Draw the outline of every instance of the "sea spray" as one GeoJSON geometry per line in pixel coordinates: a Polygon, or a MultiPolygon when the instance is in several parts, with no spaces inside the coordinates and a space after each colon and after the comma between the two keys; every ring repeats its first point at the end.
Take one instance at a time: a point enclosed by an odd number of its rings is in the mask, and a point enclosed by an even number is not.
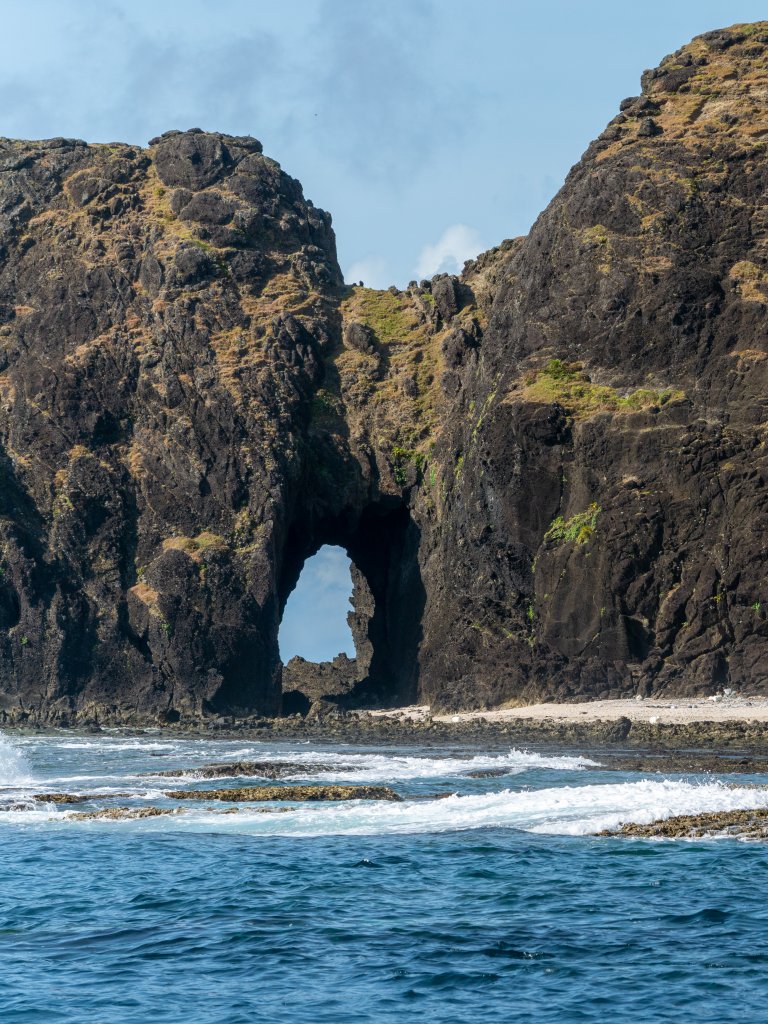
{"type": "MultiPolygon", "coordinates": [[[[297,765],[297,778],[315,785],[344,780],[351,784],[378,783],[392,786],[404,801],[397,804],[382,802],[291,806],[289,799],[274,806],[291,808],[289,813],[273,814],[249,805],[246,797],[227,814],[203,797],[184,802],[184,812],[171,818],[131,822],[105,822],[97,827],[248,834],[266,839],[271,835],[306,839],[337,836],[431,834],[500,829],[556,835],[588,835],[629,822],[641,824],[676,815],[768,807],[768,786],[734,787],[707,778],[702,780],[635,777],[634,781],[618,781],[589,758],[514,750],[445,755],[432,751],[334,751],[259,744],[173,740],[163,752],[155,740],[132,739],[100,737],[85,748],[72,749],[72,738],[42,737],[24,741],[24,747],[41,767],[35,785],[40,792],[60,791],[90,796],[86,810],[112,806],[116,796],[132,805],[174,804],[167,791],[184,786],[201,789],[201,779],[161,779],[150,772],[158,754],[163,768],[254,756],[297,765]],[[305,776],[300,761],[307,759],[305,776]],[[319,758],[325,770],[317,771],[319,758]]],[[[31,778],[28,765],[15,745],[0,737],[0,775],[6,787],[21,786],[31,778]]],[[[46,823],[68,828],[95,827],[92,823],[68,822],[66,809],[52,808],[46,823]]],[[[0,815],[0,827],[34,817],[21,808],[0,815]]]]}
{"type": "Polygon", "coordinates": [[[27,783],[31,781],[31,773],[29,764],[24,756],[17,746],[0,733],[0,787],[9,787],[27,783]]]}
{"type": "MultiPolygon", "coordinates": [[[[221,809],[204,800],[184,807],[184,813],[174,818],[135,822],[131,827],[143,830],[166,830],[249,835],[261,837],[278,836],[309,840],[338,836],[387,836],[450,833],[478,830],[512,830],[555,836],[586,836],[630,822],[642,824],[684,814],[696,814],[728,810],[768,808],[768,787],[731,787],[718,782],[697,783],[669,780],[659,781],[643,779],[638,782],[516,790],[508,789],[485,794],[451,795],[438,799],[406,800],[402,803],[369,802],[329,803],[322,806],[275,804],[289,813],[267,813],[245,803],[223,815],[221,809]]],[[[65,823],[69,811],[63,810],[55,818],[65,823]]]]}
{"type": "MultiPolygon", "coordinates": [[[[583,757],[563,755],[546,755],[513,749],[506,753],[497,755],[483,754],[462,757],[456,756],[434,757],[370,754],[361,756],[357,762],[352,764],[352,772],[331,770],[317,774],[317,778],[329,781],[340,781],[345,778],[354,777],[356,781],[377,782],[417,779],[431,779],[462,776],[472,772],[497,771],[510,775],[514,775],[533,770],[574,771],[598,766],[598,762],[583,757]]],[[[349,756],[345,755],[343,760],[350,761],[349,756]]]]}

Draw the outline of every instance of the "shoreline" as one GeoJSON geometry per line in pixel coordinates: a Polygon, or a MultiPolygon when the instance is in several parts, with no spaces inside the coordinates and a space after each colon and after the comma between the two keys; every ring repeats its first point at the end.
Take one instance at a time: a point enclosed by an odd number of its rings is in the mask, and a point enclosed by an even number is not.
{"type": "Polygon", "coordinates": [[[431,714],[429,705],[414,706],[384,711],[369,712],[373,717],[393,717],[417,721],[431,717],[433,721],[457,723],[481,720],[496,724],[515,721],[590,722],[616,722],[626,717],[633,723],[693,725],[713,723],[754,721],[768,724],[768,697],[719,694],[711,697],[665,698],[656,697],[597,700],[580,703],[542,703],[531,705],[495,708],[490,710],[431,714]]]}
{"type": "Polygon", "coordinates": [[[10,733],[101,733],[218,739],[283,740],[308,740],[319,743],[350,743],[358,745],[489,746],[527,745],[590,750],[698,751],[713,754],[768,754],[768,697],[728,696],[715,701],[707,698],[623,699],[566,704],[544,704],[479,711],[432,714],[427,705],[381,710],[342,711],[332,705],[317,706],[307,717],[269,718],[185,718],[173,723],[160,723],[155,719],[125,718],[94,716],[66,726],[40,721],[5,721],[0,730],[10,733]]]}

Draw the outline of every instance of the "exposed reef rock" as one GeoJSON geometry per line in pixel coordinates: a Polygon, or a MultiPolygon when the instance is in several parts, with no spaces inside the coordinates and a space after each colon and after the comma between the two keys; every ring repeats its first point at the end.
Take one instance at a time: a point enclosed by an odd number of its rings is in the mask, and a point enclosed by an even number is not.
{"type": "Polygon", "coordinates": [[[601,836],[625,836],[639,838],[674,838],[693,839],[717,837],[726,837],[765,841],[768,837],[768,809],[756,809],[754,810],[735,810],[678,816],[646,824],[628,823],[613,831],[609,830],[597,833],[601,836]]]}
{"type": "MultiPolygon", "coordinates": [[[[66,814],[66,820],[73,821],[106,820],[114,821],[135,820],[171,815],[178,815],[184,813],[184,807],[167,807],[145,806],[137,808],[126,807],[106,808],[93,811],[77,812],[66,814]]],[[[289,813],[294,809],[287,807],[275,808],[247,808],[248,814],[258,813],[262,814],[289,813]]],[[[215,809],[210,813],[221,814],[234,814],[243,812],[246,808],[233,807],[222,810],[215,809]]],[[[56,816],[57,821],[63,816],[56,816]]]]}
{"type": "MultiPolygon", "coordinates": [[[[89,795],[61,793],[44,793],[42,794],[34,794],[31,799],[39,803],[66,804],[82,803],[90,799],[89,795]]],[[[125,794],[114,794],[117,796],[125,796],[125,794]]]]}
{"type": "Polygon", "coordinates": [[[182,813],[182,808],[173,807],[163,808],[152,806],[137,807],[124,807],[106,808],[93,811],[75,812],[67,815],[66,819],[70,821],[109,820],[138,820],[155,817],[178,814],[182,813]]]}
{"type": "Polygon", "coordinates": [[[616,755],[602,755],[604,768],[624,772],[653,772],[666,775],[671,773],[684,774],[716,773],[739,774],[768,774],[768,763],[764,757],[740,756],[725,756],[719,754],[686,751],[685,753],[646,754],[642,756],[616,755]]]}
{"type": "Polygon", "coordinates": [[[768,692],[768,596],[766,584],[768,338],[768,22],[706,34],[663,61],[585,154],[527,238],[504,243],[467,265],[461,278],[444,275],[402,291],[343,286],[330,220],[253,140],[197,131],[166,133],[145,149],[58,139],[35,143],[0,140],[0,697],[6,721],[190,721],[205,715],[273,714],[307,709],[314,700],[350,705],[423,701],[444,707],[486,707],[503,701],[663,692],[706,693],[724,685],[768,692]],[[281,666],[276,638],[282,611],[306,559],[325,543],[344,545],[355,565],[352,628],[359,656],[318,670],[281,666]]]}
{"type": "Polygon", "coordinates": [[[205,779],[231,777],[258,777],[276,780],[294,776],[303,776],[312,775],[325,771],[351,770],[351,766],[313,762],[269,762],[237,761],[212,764],[186,768],[165,770],[144,774],[153,777],[187,777],[205,779]]]}
{"type": "Polygon", "coordinates": [[[178,800],[211,800],[231,802],[258,802],[279,801],[302,802],[362,800],[381,800],[398,802],[403,799],[391,788],[383,786],[325,785],[288,785],[284,786],[247,787],[205,790],[184,790],[170,791],[165,794],[168,798],[178,800]]]}

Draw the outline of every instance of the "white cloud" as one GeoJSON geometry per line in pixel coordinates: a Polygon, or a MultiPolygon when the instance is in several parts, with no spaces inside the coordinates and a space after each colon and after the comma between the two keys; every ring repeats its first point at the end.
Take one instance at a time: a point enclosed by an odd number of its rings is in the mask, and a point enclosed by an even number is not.
{"type": "Polygon", "coordinates": [[[463,224],[456,224],[448,227],[435,244],[426,245],[422,248],[416,268],[416,274],[419,279],[428,278],[438,273],[460,273],[466,260],[476,257],[485,247],[479,234],[475,229],[463,224]]]}
{"type": "Polygon", "coordinates": [[[362,280],[367,287],[383,289],[388,287],[392,282],[387,263],[383,258],[372,255],[354,262],[349,266],[344,275],[345,281],[350,284],[355,284],[362,280]]]}

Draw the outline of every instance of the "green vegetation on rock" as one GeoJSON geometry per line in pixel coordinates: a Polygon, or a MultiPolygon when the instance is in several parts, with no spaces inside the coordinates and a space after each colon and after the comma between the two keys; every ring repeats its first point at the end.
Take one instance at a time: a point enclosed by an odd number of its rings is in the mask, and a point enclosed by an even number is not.
{"type": "Polygon", "coordinates": [[[409,333],[417,329],[420,325],[415,315],[413,306],[409,304],[398,294],[394,294],[388,290],[378,290],[366,288],[356,289],[359,300],[359,311],[362,319],[374,332],[378,341],[384,346],[402,342],[407,339],[409,333]]]}
{"type": "Polygon", "coordinates": [[[527,400],[544,404],[559,404],[574,418],[585,418],[600,412],[626,413],[662,406],[685,397],[684,391],[674,389],[638,389],[625,395],[610,386],[594,384],[584,371],[581,363],[568,363],[558,359],[551,359],[542,369],[527,377],[520,396],[527,400]]]}
{"type": "Polygon", "coordinates": [[[399,486],[405,486],[407,483],[407,466],[410,464],[415,466],[420,479],[426,463],[426,456],[422,453],[414,449],[406,448],[395,445],[391,450],[394,477],[399,486]]]}
{"type": "Polygon", "coordinates": [[[334,395],[325,388],[320,388],[313,398],[311,408],[311,419],[313,423],[317,423],[336,419],[343,414],[343,405],[339,397],[334,395]]]}
{"type": "Polygon", "coordinates": [[[553,520],[543,539],[556,544],[570,543],[583,544],[589,540],[594,532],[601,509],[598,504],[592,503],[584,512],[578,513],[567,520],[560,516],[553,520]]]}

